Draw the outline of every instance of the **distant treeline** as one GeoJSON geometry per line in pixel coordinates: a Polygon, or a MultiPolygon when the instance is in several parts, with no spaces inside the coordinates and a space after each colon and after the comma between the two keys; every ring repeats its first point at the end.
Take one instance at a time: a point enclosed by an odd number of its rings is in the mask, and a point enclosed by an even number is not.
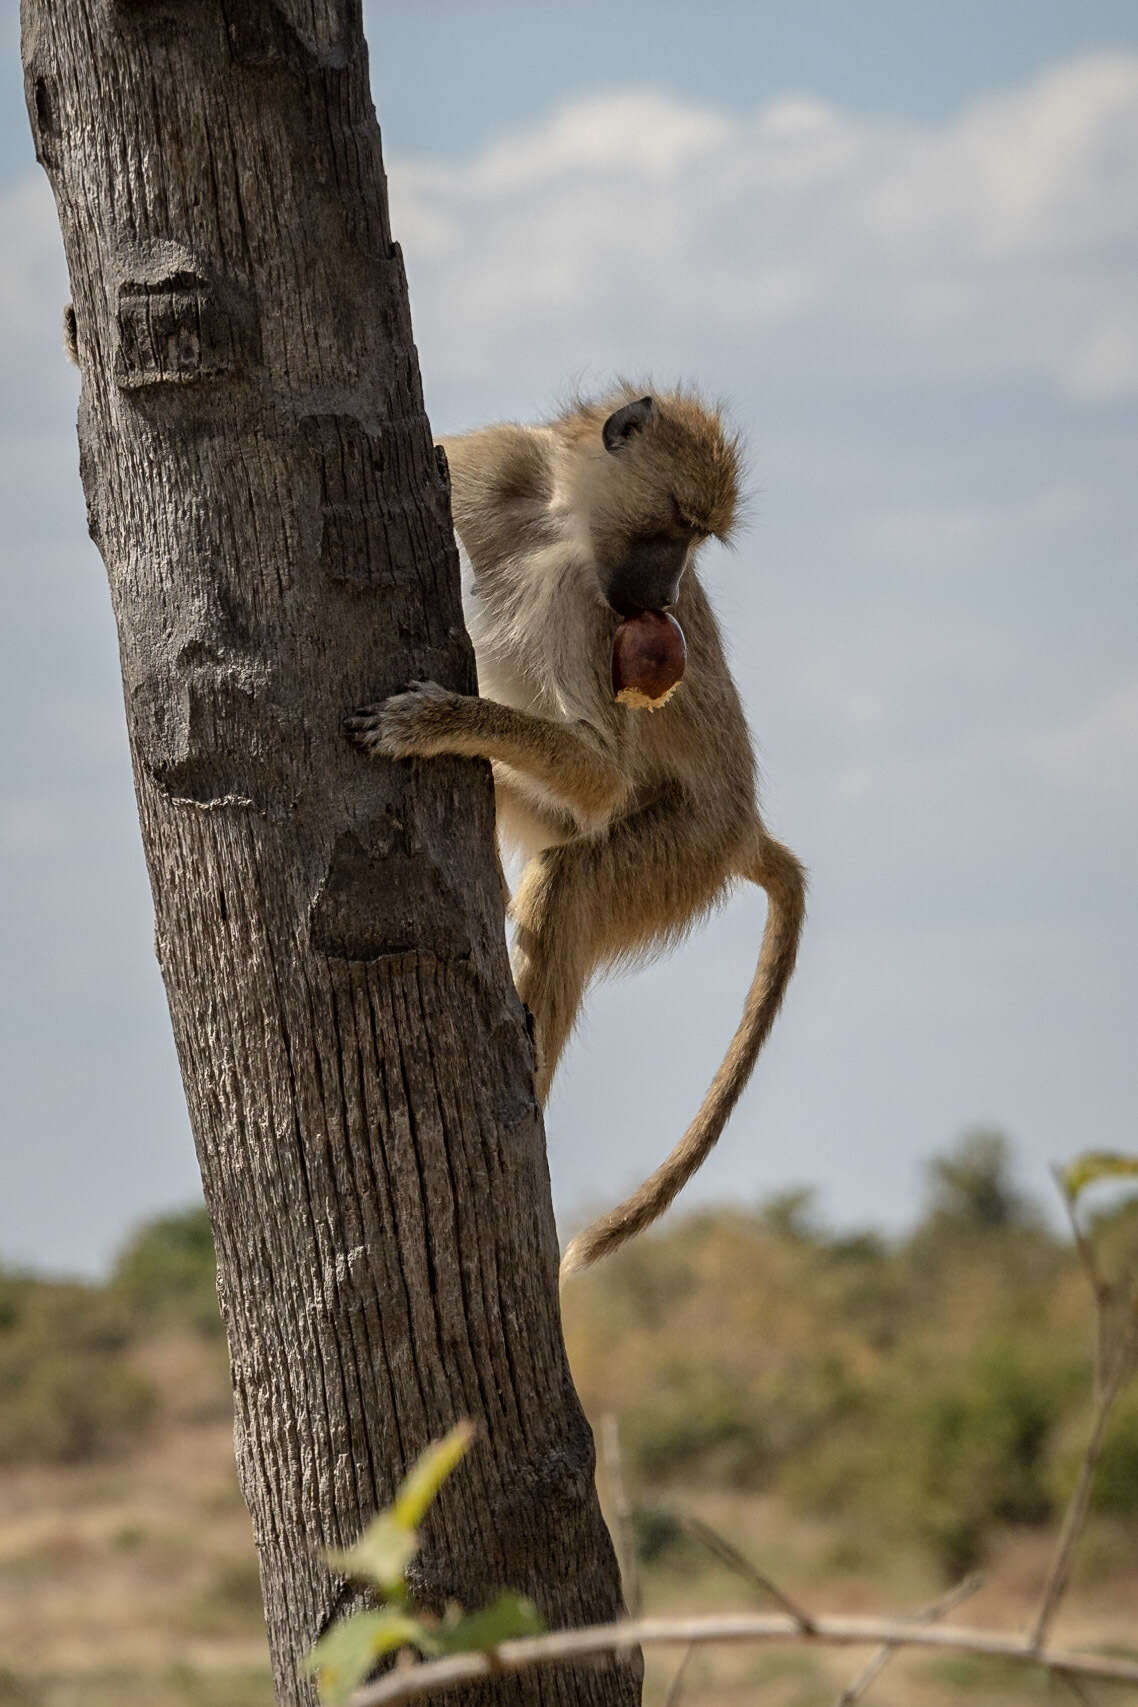
{"type": "MultiPolygon", "coordinates": [[[[1071,1244],[1015,1186],[1009,1142],[997,1132],[975,1132],[928,1167],[928,1204],[918,1227],[901,1241],[828,1232],[815,1216],[811,1191],[785,1192],[752,1212],[722,1211],[689,1217],[668,1231],[642,1239],[566,1296],[566,1324],[573,1369],[589,1412],[615,1411],[640,1485],[647,1490],[678,1482],[776,1489],[797,1509],[823,1517],[875,1547],[920,1540],[952,1578],[977,1564],[998,1525],[1041,1525],[1055,1518],[1071,1487],[1089,1427],[1094,1316],[1088,1283],[1071,1244]]],[[[1138,1390],[1137,1385],[1122,1399],[1098,1470],[1095,1507],[1138,1532],[1138,1390]]],[[[1092,1230],[1107,1271],[1138,1273],[1138,1201],[1131,1195],[1100,1215],[1092,1230]]]]}
{"type": "MultiPolygon", "coordinates": [[[[807,1190],[784,1193],[753,1210],[720,1210],[679,1219],[573,1283],[565,1295],[566,1327],[575,1377],[591,1416],[610,1410],[620,1417],[630,1476],[646,1511],[675,1484],[764,1488],[876,1545],[923,1543],[950,1577],[976,1564],[997,1527],[1051,1521],[1070,1488],[1089,1422],[1092,1320],[1086,1280],[1070,1244],[1014,1184],[1009,1144],[1000,1134],[980,1132],[930,1164],[928,1204],[918,1227],[901,1241],[827,1231],[807,1190]]],[[[172,1403],[144,1350],[173,1335],[220,1342],[211,1242],[204,1210],[197,1208],[150,1223],[129,1242],[103,1286],[61,1282],[0,1271],[0,1462],[75,1460],[120,1453],[161,1424],[172,1403]]],[[[1097,1511],[1138,1538],[1138,1389],[1121,1402],[1099,1469],[1095,1496],[1097,1511]]],[[[1108,1270],[1138,1272],[1138,1203],[1132,1195],[1102,1212],[1092,1230],[1108,1270]]],[[[668,1543],[668,1525],[645,1520],[659,1547],[668,1543]]],[[[218,1403],[225,1403],[224,1359],[216,1358],[218,1403]]]]}

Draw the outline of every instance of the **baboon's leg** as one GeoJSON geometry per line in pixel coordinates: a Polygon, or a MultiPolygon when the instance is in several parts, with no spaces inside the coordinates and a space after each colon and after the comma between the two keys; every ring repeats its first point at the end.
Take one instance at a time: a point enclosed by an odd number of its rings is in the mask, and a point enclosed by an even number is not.
{"type": "Polygon", "coordinates": [[[536,1084],[539,1098],[544,1103],[562,1052],[571,1034],[592,963],[586,914],[588,899],[581,891],[573,849],[565,847],[547,850],[528,862],[510,908],[516,924],[514,975],[520,997],[534,1016],[538,1061],[536,1084]]]}
{"type": "Polygon", "coordinates": [[[704,826],[683,802],[664,800],[617,823],[605,834],[546,850],[527,865],[511,908],[517,927],[514,967],[518,991],[534,1016],[539,1056],[538,1089],[543,1102],[574,1025],[585,985],[598,965],[653,951],[713,904],[733,874],[735,848],[727,842],[711,847],[704,826]]]}

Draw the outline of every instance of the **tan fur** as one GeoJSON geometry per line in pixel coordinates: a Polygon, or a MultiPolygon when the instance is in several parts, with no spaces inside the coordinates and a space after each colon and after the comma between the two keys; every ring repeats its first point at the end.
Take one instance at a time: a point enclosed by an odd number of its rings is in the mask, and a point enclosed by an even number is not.
{"type": "Polygon", "coordinates": [[[768,916],[757,969],[738,1030],[696,1117],[672,1153],[635,1194],[569,1245],[562,1275],[605,1255],[657,1218],[710,1152],[748,1079],[792,973],[804,911],[805,879],[794,854],[766,834],[757,809],[754,759],[741,705],[726,666],[717,625],[690,558],[709,533],[727,537],[737,515],[740,453],[717,412],[689,393],[656,394],[647,423],[613,453],[601,441],[605,421],[641,393],[629,385],[597,402],[580,402],[543,427],[493,426],[443,441],[451,468],[453,516],[469,574],[464,600],[478,664],[480,697],[472,699],[426,683],[358,714],[349,724],[364,747],[396,757],[462,753],[493,761],[500,836],[529,857],[511,906],[517,927],[515,974],[520,995],[534,1015],[539,1056],[538,1091],[544,1101],[591,975],[603,967],[644,957],[682,936],[742,876],[767,890],[768,916]],[[687,671],[674,697],[652,714],[614,703],[609,678],[611,643],[619,619],[605,599],[604,573],[642,535],[691,543],[674,608],[688,643],[687,671]]]}

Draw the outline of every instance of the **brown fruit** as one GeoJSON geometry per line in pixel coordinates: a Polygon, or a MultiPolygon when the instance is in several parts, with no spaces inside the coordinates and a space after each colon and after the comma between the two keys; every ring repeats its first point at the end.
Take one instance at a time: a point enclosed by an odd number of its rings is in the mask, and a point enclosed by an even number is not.
{"type": "Polygon", "coordinates": [[[674,617],[663,611],[647,611],[621,622],[613,638],[611,666],[612,688],[616,701],[631,708],[655,710],[667,702],[683,675],[686,662],[686,645],[682,629],[674,617]]]}

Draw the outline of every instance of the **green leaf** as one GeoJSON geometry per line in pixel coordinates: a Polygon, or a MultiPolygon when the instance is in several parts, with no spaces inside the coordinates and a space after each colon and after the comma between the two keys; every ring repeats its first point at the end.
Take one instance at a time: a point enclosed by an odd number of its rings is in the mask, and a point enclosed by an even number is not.
{"type": "Polygon", "coordinates": [[[330,1707],[344,1702],[381,1656],[406,1646],[421,1647],[427,1634],[419,1621],[398,1607],[386,1607],[378,1611],[362,1612],[336,1624],[317,1643],[308,1658],[309,1669],[316,1675],[322,1699],[330,1707]]]}
{"type": "Polygon", "coordinates": [[[401,1485],[391,1510],[396,1522],[411,1530],[418,1526],[442,1485],[472,1444],[476,1432],[473,1423],[465,1420],[452,1428],[446,1436],[426,1448],[401,1485]]]}
{"type": "Polygon", "coordinates": [[[442,1624],[431,1632],[431,1640],[442,1653],[492,1649],[510,1638],[540,1634],[545,1626],[535,1606],[528,1598],[510,1591],[501,1591],[492,1603],[475,1613],[463,1614],[456,1608],[449,1611],[442,1624]]]}
{"type": "Polygon", "coordinates": [[[392,1506],[378,1515],[352,1547],[344,1551],[329,1551],[326,1556],[332,1568],[351,1578],[366,1581],[377,1586],[385,1600],[402,1600],[406,1595],[405,1570],[418,1549],[417,1527],[446,1478],[465,1454],[476,1435],[473,1423],[461,1422],[444,1437],[426,1448],[401,1485],[392,1506]]]}
{"type": "Polygon", "coordinates": [[[1082,1190],[1088,1185],[1104,1180],[1138,1176],[1138,1156],[1109,1152],[1097,1152],[1091,1151],[1078,1156],[1063,1169],[1061,1175],[1063,1186],[1069,1200],[1074,1202],[1082,1190]]]}
{"type": "Polygon", "coordinates": [[[418,1548],[417,1532],[398,1520],[393,1509],[378,1514],[351,1549],[343,1551],[329,1551],[326,1556],[332,1568],[351,1578],[375,1584],[386,1600],[401,1600],[405,1593],[405,1571],[418,1548]]]}

